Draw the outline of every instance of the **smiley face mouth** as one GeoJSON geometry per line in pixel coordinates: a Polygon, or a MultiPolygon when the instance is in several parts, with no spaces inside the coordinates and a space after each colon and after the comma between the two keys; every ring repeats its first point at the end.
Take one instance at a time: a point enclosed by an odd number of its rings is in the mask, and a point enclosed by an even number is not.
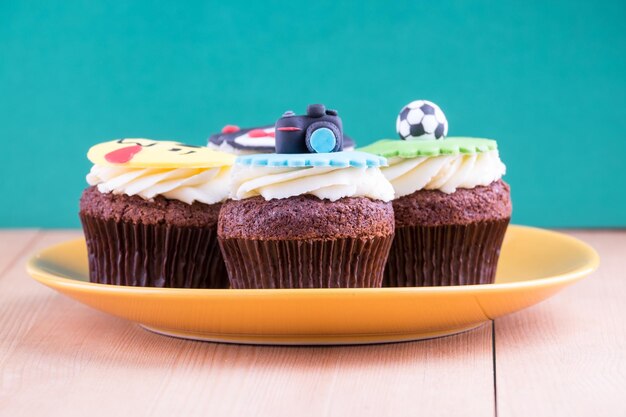
{"type": "Polygon", "coordinates": [[[108,153],[104,155],[105,160],[111,163],[119,164],[123,164],[128,162],[138,153],[143,149],[143,146],[139,144],[128,146],[123,148],[117,149],[108,153]]]}

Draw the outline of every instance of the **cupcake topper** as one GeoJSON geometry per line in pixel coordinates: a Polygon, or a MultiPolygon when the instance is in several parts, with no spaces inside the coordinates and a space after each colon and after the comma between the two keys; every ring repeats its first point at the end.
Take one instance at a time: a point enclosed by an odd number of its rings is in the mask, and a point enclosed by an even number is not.
{"type": "Polygon", "coordinates": [[[323,104],[312,104],[307,107],[307,114],[299,117],[292,111],[287,111],[276,123],[275,140],[277,153],[295,154],[302,153],[324,153],[337,152],[343,150],[343,136],[342,123],[335,110],[326,109],[323,104]]]}
{"type": "Polygon", "coordinates": [[[88,156],[89,160],[95,164],[105,166],[123,166],[131,168],[203,168],[227,166],[232,165],[235,159],[233,155],[194,145],[189,145],[174,141],[162,141],[140,138],[126,138],[97,144],[89,149],[88,156]]]}
{"type": "Polygon", "coordinates": [[[448,131],[448,123],[444,114],[440,108],[435,103],[425,100],[416,100],[405,106],[400,112],[397,118],[396,125],[396,130],[402,140],[435,140],[444,139],[448,131]]]}

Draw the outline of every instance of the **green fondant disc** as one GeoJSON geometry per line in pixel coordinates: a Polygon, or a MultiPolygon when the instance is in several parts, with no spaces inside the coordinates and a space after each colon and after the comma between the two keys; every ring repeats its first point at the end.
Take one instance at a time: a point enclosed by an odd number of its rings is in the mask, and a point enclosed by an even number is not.
{"type": "Polygon", "coordinates": [[[497,144],[495,140],[477,138],[459,137],[454,137],[441,140],[415,141],[384,139],[376,142],[372,144],[359,149],[361,151],[370,153],[387,158],[397,157],[404,158],[429,157],[443,155],[472,154],[485,152],[497,149],[497,144]]]}

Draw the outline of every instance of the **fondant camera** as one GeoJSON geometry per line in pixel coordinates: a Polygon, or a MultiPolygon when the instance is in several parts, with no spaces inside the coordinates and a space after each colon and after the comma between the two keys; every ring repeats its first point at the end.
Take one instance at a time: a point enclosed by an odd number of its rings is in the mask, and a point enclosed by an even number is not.
{"type": "Polygon", "coordinates": [[[323,104],[312,104],[307,107],[307,115],[297,116],[291,111],[285,112],[275,125],[275,133],[276,153],[324,153],[341,151],[343,147],[343,137],[342,122],[335,110],[326,109],[323,104]]]}

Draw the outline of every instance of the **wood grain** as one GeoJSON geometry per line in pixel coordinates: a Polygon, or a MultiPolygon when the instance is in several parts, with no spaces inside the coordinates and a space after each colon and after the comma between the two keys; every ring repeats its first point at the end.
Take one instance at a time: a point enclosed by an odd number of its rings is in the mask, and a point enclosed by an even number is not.
{"type": "Polygon", "coordinates": [[[598,271],[587,279],[567,289],[557,296],[531,309],[496,320],[495,326],[498,416],[619,416],[626,416],[626,278],[626,231],[580,231],[571,234],[590,243],[600,253],[601,265],[598,271]]]}
{"type": "MultiPolygon", "coordinates": [[[[148,416],[197,415],[232,416],[351,416],[457,415],[492,416],[494,409],[491,326],[455,336],[419,342],[371,346],[314,348],[241,346],[187,341],[158,336],[140,329],[135,325],[90,309],[61,296],[29,279],[24,271],[24,264],[30,253],[20,255],[19,251],[0,282],[0,415],[29,416],[38,414],[72,416],[114,416],[119,415],[148,416]]],[[[80,234],[75,232],[44,232],[31,251],[80,234]]]]}
{"type": "Polygon", "coordinates": [[[3,274],[17,259],[21,253],[34,243],[38,236],[38,231],[35,229],[31,229],[27,230],[8,230],[0,231],[0,279],[3,274]]]}
{"type": "MultiPolygon", "coordinates": [[[[441,415],[493,415],[494,407],[491,328],[487,327],[461,335],[429,341],[376,346],[317,348],[254,347],[192,342],[162,337],[140,330],[134,325],[95,311],[59,295],[27,278],[23,266],[31,252],[61,240],[77,236],[79,232],[40,232],[32,231],[0,231],[0,415],[31,416],[46,410],[46,415],[200,415],[293,416],[361,416],[430,414],[441,415]]],[[[596,274],[540,305],[495,322],[498,416],[534,415],[626,415],[622,394],[626,383],[626,302],[626,232],[589,231],[573,233],[596,247],[601,256],[601,268],[596,274]]]]}

